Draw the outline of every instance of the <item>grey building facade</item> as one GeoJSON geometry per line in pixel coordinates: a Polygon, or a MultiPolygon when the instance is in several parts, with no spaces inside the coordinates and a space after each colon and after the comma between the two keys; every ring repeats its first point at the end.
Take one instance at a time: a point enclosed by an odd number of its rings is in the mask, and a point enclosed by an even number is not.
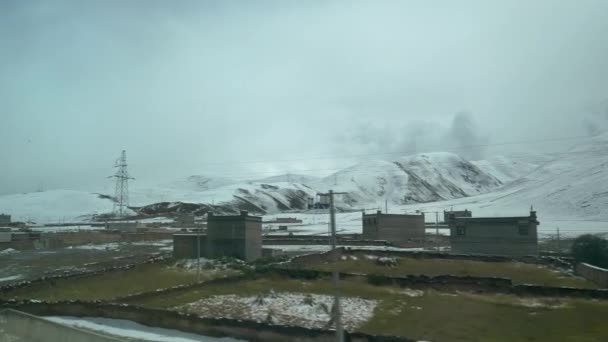
{"type": "Polygon", "coordinates": [[[519,256],[538,255],[538,243],[537,226],[540,224],[537,218],[535,211],[531,211],[529,216],[517,217],[493,217],[483,218],[461,217],[450,216],[448,220],[448,224],[450,228],[450,240],[452,253],[463,254],[477,254],[492,255],[519,256]]]}
{"type": "Polygon", "coordinates": [[[450,222],[449,221],[450,216],[457,217],[472,217],[472,212],[466,209],[464,210],[457,211],[453,210],[447,211],[444,210],[444,222],[446,223],[450,222]]]}
{"type": "Polygon", "coordinates": [[[201,257],[207,257],[206,248],[207,250],[207,237],[205,234],[193,233],[178,233],[173,235],[173,257],[180,259],[184,258],[187,259],[193,259],[198,257],[199,253],[201,257]]]}
{"type": "Polygon", "coordinates": [[[373,214],[367,214],[363,213],[362,218],[363,233],[361,238],[372,240],[385,240],[397,244],[410,242],[413,240],[424,239],[425,235],[425,217],[423,213],[414,215],[404,214],[383,214],[380,210],[373,214]]]}
{"type": "Polygon", "coordinates": [[[252,261],[262,256],[262,218],[248,215],[248,212],[242,211],[240,215],[232,216],[218,216],[211,213],[208,214],[207,231],[207,246],[206,250],[208,258],[217,258],[225,256],[235,257],[247,261],[252,261]]]}
{"type": "Polygon", "coordinates": [[[0,224],[7,224],[11,223],[11,215],[4,214],[0,214],[0,224]]]}

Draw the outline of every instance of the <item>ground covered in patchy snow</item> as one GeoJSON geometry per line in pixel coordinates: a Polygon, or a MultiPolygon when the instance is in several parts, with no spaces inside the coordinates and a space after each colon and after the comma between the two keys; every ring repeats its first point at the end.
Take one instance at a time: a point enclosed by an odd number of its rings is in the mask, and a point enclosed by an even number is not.
{"type": "MultiPolygon", "coordinates": [[[[333,301],[333,297],[325,295],[284,292],[275,293],[272,291],[256,296],[220,295],[210,297],[175,308],[181,311],[185,311],[205,317],[222,317],[253,320],[259,322],[270,322],[275,324],[292,325],[314,328],[327,328],[330,320],[333,301]]],[[[343,324],[346,330],[354,330],[370,319],[378,302],[355,297],[346,297],[342,299],[343,324]]]]}
{"type": "Polygon", "coordinates": [[[243,341],[230,338],[223,338],[211,337],[187,333],[175,330],[151,327],[145,326],[131,321],[114,319],[87,317],[82,318],[65,316],[44,317],[50,321],[78,328],[95,331],[103,334],[110,335],[129,340],[156,342],[232,342],[243,341]]]}

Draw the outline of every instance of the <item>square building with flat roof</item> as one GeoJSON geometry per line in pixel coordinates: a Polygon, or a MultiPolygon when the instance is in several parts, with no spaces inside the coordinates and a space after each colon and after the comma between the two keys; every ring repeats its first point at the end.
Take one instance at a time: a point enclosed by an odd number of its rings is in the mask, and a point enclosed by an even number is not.
{"type": "Polygon", "coordinates": [[[247,211],[241,211],[241,215],[223,216],[219,216],[212,213],[208,213],[207,232],[207,244],[206,253],[209,258],[218,258],[226,256],[238,258],[247,261],[252,261],[262,256],[262,217],[250,216],[247,211]]]}
{"type": "Polygon", "coordinates": [[[363,213],[362,217],[363,223],[363,239],[376,240],[385,240],[392,243],[399,244],[411,242],[413,240],[425,239],[425,217],[423,213],[414,215],[406,214],[383,214],[380,210],[373,214],[367,214],[363,213]]]}
{"type": "Polygon", "coordinates": [[[529,216],[515,217],[489,217],[479,218],[450,216],[448,220],[448,224],[450,228],[450,240],[452,253],[463,254],[481,254],[488,255],[521,256],[538,255],[538,248],[537,227],[539,224],[535,211],[531,211],[529,216]]]}

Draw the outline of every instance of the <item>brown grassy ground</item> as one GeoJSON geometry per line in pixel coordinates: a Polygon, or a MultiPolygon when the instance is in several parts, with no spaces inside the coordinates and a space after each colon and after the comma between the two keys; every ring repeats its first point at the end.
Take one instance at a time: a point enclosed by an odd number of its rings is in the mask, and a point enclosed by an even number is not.
{"type": "Polygon", "coordinates": [[[514,284],[531,284],[547,286],[559,286],[585,288],[597,288],[594,284],[584,279],[564,274],[543,266],[514,262],[486,262],[462,260],[436,259],[399,258],[397,267],[380,266],[373,260],[368,260],[364,254],[357,254],[357,261],[347,256],[347,260],[341,260],[336,263],[325,262],[303,265],[304,267],[318,270],[331,271],[336,264],[339,271],[346,272],[373,274],[380,274],[392,276],[419,275],[434,276],[445,275],[491,277],[500,277],[511,278],[514,284]]]}
{"type": "MultiPolygon", "coordinates": [[[[451,293],[428,290],[418,292],[391,286],[376,287],[361,281],[349,279],[341,283],[343,295],[381,301],[374,312],[374,317],[358,329],[363,332],[387,335],[398,335],[422,340],[445,341],[605,341],[608,336],[608,325],[604,323],[608,313],[608,301],[600,301],[580,299],[525,298],[509,295],[457,293],[451,293]]],[[[205,297],[223,294],[236,294],[246,296],[263,293],[269,290],[325,294],[333,294],[333,287],[328,278],[314,281],[304,281],[273,276],[268,278],[244,281],[228,284],[219,284],[203,286],[195,289],[149,298],[142,302],[134,303],[150,307],[167,309],[193,302],[205,297]]]]}

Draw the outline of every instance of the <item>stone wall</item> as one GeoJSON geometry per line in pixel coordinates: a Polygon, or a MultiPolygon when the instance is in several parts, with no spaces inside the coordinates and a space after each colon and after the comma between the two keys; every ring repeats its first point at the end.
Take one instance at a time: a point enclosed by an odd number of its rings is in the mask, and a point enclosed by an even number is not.
{"type": "Polygon", "coordinates": [[[598,267],[585,263],[580,263],[575,266],[575,270],[577,274],[585,278],[590,281],[594,282],[597,285],[603,288],[608,288],[608,269],[598,267]]]}

